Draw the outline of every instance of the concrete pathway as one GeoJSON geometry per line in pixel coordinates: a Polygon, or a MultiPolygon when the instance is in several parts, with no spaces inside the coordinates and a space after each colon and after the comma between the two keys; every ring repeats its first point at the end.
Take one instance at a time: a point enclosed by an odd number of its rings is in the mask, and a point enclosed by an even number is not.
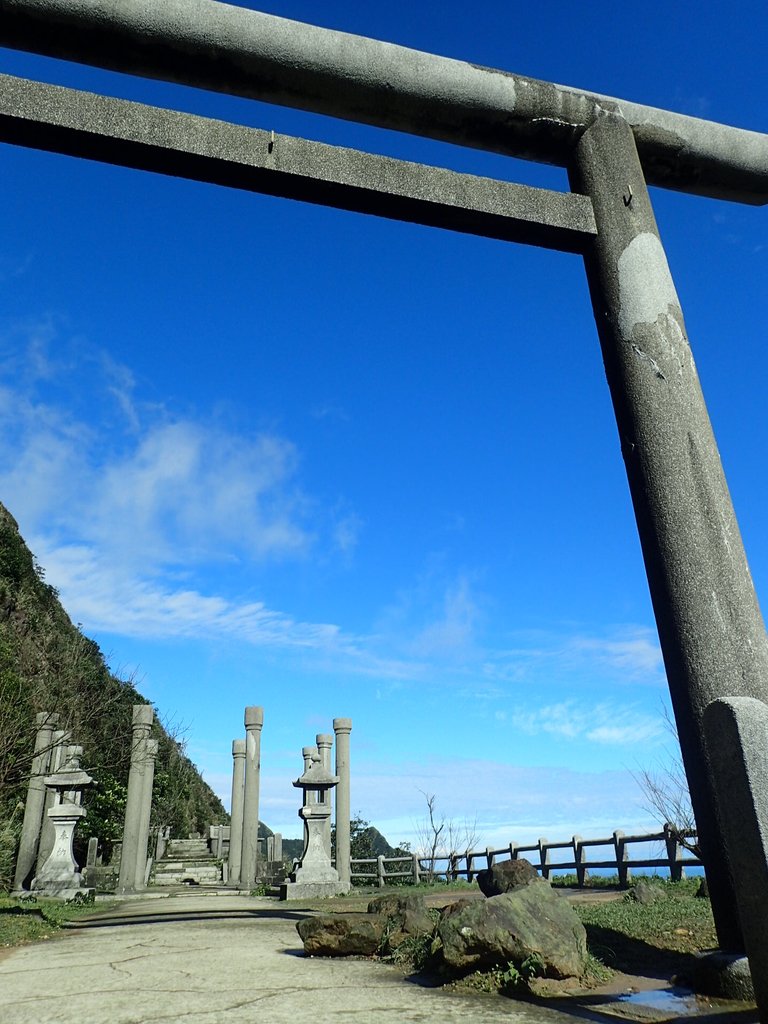
{"type": "Polygon", "coordinates": [[[306,958],[297,934],[296,921],[311,912],[299,906],[244,895],[190,894],[186,890],[180,895],[129,900],[79,923],[51,940],[0,953],[0,1024],[306,1024],[335,1024],[345,1020],[359,1024],[409,1024],[413,1022],[492,1024],[563,1024],[573,1021],[686,1021],[698,1013],[701,1024],[755,1024],[756,1011],[734,1005],[718,1011],[704,1002],[699,1007],[655,1005],[639,992],[637,1006],[594,994],[577,1004],[561,1003],[550,1007],[527,1004],[497,996],[469,995],[417,986],[392,966],[365,960],[306,958]]]}
{"type": "Polygon", "coordinates": [[[360,960],[331,960],[305,957],[294,925],[305,914],[271,900],[246,897],[187,896],[131,901],[52,940],[10,951],[0,959],[0,1020],[5,1024],[235,1024],[292,1024],[352,1021],[356,1024],[435,1021],[444,1024],[471,1021],[475,1024],[564,1024],[569,1015],[496,997],[466,996],[423,988],[405,980],[396,967],[360,960]]]}

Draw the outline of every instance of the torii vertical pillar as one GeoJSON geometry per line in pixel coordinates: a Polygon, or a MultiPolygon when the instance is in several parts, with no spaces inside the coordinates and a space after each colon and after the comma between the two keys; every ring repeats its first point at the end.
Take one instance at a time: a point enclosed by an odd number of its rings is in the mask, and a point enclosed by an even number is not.
{"type": "Polygon", "coordinates": [[[350,883],[351,879],[350,848],[350,808],[351,804],[350,785],[350,735],[353,722],[348,718],[334,718],[333,725],[336,741],[335,774],[340,778],[335,793],[336,858],[335,865],[341,882],[350,883]]]}
{"type": "Polygon", "coordinates": [[[154,717],[153,705],[145,704],[133,705],[131,759],[128,783],[118,888],[119,892],[132,892],[135,888],[144,802],[146,794],[145,778],[147,755],[147,746],[154,717]]]}
{"type": "Polygon", "coordinates": [[[22,891],[30,880],[35,864],[43,817],[46,794],[46,788],[42,778],[47,774],[51,756],[51,747],[54,727],[58,722],[59,714],[44,712],[36,716],[37,730],[30,776],[25,804],[21,835],[14,877],[14,891],[22,891]]]}
{"type": "Polygon", "coordinates": [[[241,888],[252,889],[256,879],[258,859],[259,795],[260,773],[260,738],[263,725],[263,708],[259,706],[250,706],[245,708],[246,750],[244,780],[243,827],[241,850],[240,881],[241,888]]]}
{"type": "Polygon", "coordinates": [[[233,773],[231,799],[231,808],[230,841],[228,857],[228,884],[235,886],[239,885],[241,865],[243,821],[244,779],[246,751],[246,741],[242,739],[237,739],[232,741],[233,773]]]}
{"type": "Polygon", "coordinates": [[[683,316],[662,245],[630,125],[616,113],[601,113],[579,140],[570,174],[573,188],[592,199],[598,233],[584,260],[631,493],[710,892],[719,941],[723,949],[743,950],[736,898],[719,830],[713,784],[707,761],[702,720],[705,707],[718,697],[749,696],[768,702],[768,640],[685,329],[683,316]]]}

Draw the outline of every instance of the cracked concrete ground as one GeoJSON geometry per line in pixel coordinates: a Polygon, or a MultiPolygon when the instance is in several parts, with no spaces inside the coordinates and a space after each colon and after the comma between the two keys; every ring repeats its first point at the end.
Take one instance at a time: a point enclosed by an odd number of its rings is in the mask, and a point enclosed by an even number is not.
{"type": "Polygon", "coordinates": [[[356,1024],[437,1021],[446,1024],[471,1021],[475,1024],[559,1024],[578,1019],[563,1012],[517,1003],[499,997],[467,996],[420,987],[404,979],[396,968],[363,960],[305,958],[295,925],[305,913],[263,898],[220,896],[177,896],[163,899],[131,901],[52,940],[10,951],[0,962],[0,1018],[4,1024],[232,1024],[257,1021],[261,1024],[297,1024],[305,1019],[317,1024],[348,1019],[356,1024]]]}

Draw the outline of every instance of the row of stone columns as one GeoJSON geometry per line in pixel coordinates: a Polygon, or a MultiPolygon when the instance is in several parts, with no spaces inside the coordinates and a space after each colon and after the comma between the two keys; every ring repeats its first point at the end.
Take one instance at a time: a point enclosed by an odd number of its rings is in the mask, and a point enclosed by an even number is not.
{"type": "Polygon", "coordinates": [[[259,791],[260,783],[260,747],[264,716],[262,706],[249,706],[245,709],[244,720],[246,738],[234,740],[232,744],[233,766],[230,837],[228,864],[228,883],[244,889],[252,889],[255,885],[258,867],[259,791]]]}
{"type": "MultiPolygon", "coordinates": [[[[247,706],[245,710],[244,719],[246,738],[232,741],[233,772],[232,779],[230,841],[227,868],[229,884],[245,889],[254,888],[258,867],[259,791],[260,783],[260,744],[264,718],[263,706],[247,706]]],[[[352,725],[350,718],[338,718],[333,721],[336,744],[336,775],[340,776],[336,794],[336,862],[340,880],[346,883],[350,882],[350,736],[352,725]]],[[[329,734],[317,734],[315,747],[303,747],[305,772],[310,768],[312,753],[317,754],[327,774],[331,769],[331,751],[335,737],[329,734]]],[[[329,815],[324,832],[324,842],[330,858],[331,840],[329,815]]]]}
{"type": "Polygon", "coordinates": [[[150,734],[154,718],[154,710],[150,704],[133,705],[131,756],[118,884],[118,891],[123,893],[136,891],[146,888],[147,851],[148,845],[155,763],[158,750],[158,741],[151,738],[150,734]]]}

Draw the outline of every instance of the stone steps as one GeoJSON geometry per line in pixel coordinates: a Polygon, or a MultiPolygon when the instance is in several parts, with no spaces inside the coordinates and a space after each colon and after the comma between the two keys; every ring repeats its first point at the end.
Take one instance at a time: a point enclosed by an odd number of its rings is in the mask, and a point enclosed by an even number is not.
{"type": "Polygon", "coordinates": [[[163,858],[154,864],[152,881],[155,886],[170,887],[192,882],[197,885],[214,885],[222,881],[222,872],[221,865],[211,853],[205,839],[173,839],[168,842],[163,858]]]}
{"type": "Polygon", "coordinates": [[[153,870],[153,885],[158,886],[173,886],[182,884],[189,879],[193,880],[196,884],[208,885],[220,882],[222,878],[221,867],[214,858],[205,859],[164,859],[156,863],[153,870]]]}
{"type": "Polygon", "coordinates": [[[170,840],[165,851],[164,859],[172,858],[175,859],[196,859],[210,857],[212,856],[206,841],[202,839],[195,839],[193,840],[170,840]]]}

